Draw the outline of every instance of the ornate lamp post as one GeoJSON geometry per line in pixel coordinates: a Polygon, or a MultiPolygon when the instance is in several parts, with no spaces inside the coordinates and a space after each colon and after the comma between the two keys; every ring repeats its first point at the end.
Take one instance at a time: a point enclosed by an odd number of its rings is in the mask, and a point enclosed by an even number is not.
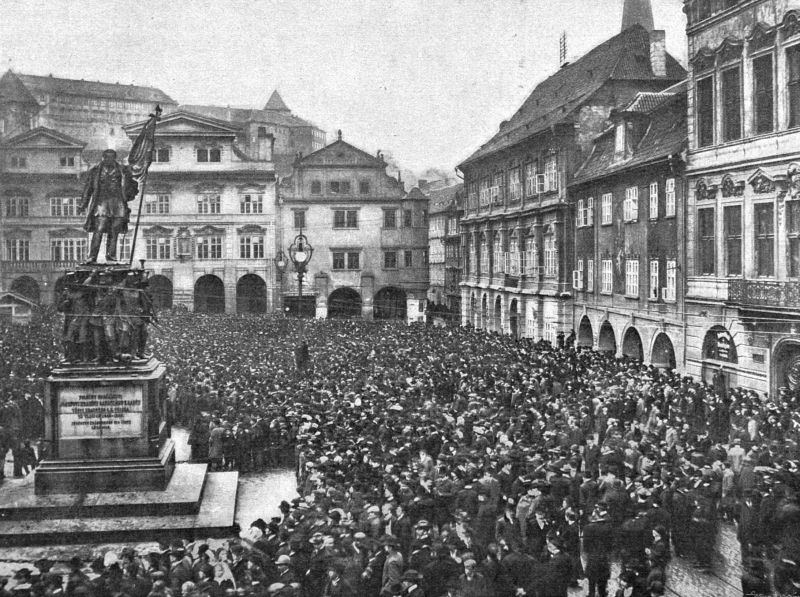
{"type": "MultiPolygon", "coordinates": [[[[287,266],[287,262],[284,254],[282,250],[279,250],[274,259],[275,268],[278,274],[278,292],[282,294],[282,287],[283,275],[285,271],[287,266]]],[[[283,303],[281,300],[281,308],[283,308],[283,303]]]]}
{"type": "Polygon", "coordinates": [[[302,317],[300,311],[302,307],[302,293],[303,279],[307,270],[307,266],[311,259],[314,250],[303,233],[301,228],[299,235],[298,233],[293,242],[289,247],[289,255],[294,267],[298,280],[298,317],[302,317]]]}

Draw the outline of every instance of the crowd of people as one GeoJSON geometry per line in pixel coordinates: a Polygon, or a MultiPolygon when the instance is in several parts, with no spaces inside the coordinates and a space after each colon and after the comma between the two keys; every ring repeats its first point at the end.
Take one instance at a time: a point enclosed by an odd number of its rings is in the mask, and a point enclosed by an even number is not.
{"type": "MultiPolygon", "coordinates": [[[[557,346],[461,328],[352,321],[307,322],[304,331],[311,361],[299,370],[296,365],[297,328],[292,320],[183,314],[163,316],[152,350],[168,367],[175,419],[190,428],[193,457],[210,461],[214,468],[248,471],[271,465],[280,451],[295,447],[299,498],[281,503],[280,512],[266,512],[239,536],[223,542],[177,538],[157,552],[136,554],[129,548],[91,563],[74,560],[65,586],[57,574],[22,572],[5,588],[49,597],[63,590],[70,597],[205,597],[262,596],[563,597],[570,593],[606,597],[611,586],[624,597],[661,596],[670,586],[670,558],[684,558],[701,570],[713,569],[718,525],[735,522],[742,552],[743,593],[800,595],[800,474],[797,467],[800,424],[797,396],[787,392],[771,398],[748,390],[705,384],[677,374],[572,346],[571,338],[557,346]],[[612,562],[620,565],[611,583],[612,562]]],[[[15,340],[21,346],[54,340],[29,334],[15,340]]]]}

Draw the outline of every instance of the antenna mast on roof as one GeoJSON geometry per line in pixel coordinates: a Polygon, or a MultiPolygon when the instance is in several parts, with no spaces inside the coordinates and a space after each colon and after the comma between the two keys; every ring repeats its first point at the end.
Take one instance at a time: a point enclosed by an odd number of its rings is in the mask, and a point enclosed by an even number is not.
{"type": "Polygon", "coordinates": [[[559,65],[560,67],[564,65],[567,59],[567,35],[565,30],[561,32],[559,43],[559,65]]]}

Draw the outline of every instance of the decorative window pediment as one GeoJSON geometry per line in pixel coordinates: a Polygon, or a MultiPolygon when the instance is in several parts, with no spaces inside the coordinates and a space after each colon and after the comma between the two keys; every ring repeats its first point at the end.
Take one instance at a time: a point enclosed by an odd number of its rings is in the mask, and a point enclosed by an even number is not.
{"type": "Polygon", "coordinates": [[[266,190],[266,185],[260,184],[253,184],[249,183],[247,184],[238,185],[237,189],[239,193],[264,193],[266,190]]]}
{"type": "Polygon", "coordinates": [[[148,180],[147,193],[153,195],[164,194],[172,194],[172,188],[170,185],[163,183],[150,183],[148,180]]]}
{"type": "Polygon", "coordinates": [[[173,229],[164,227],[159,225],[156,225],[143,230],[143,234],[147,236],[164,236],[171,235],[173,229]]]}
{"type": "Polygon", "coordinates": [[[774,46],[775,42],[776,32],[776,28],[771,28],[762,23],[757,23],[753,28],[748,38],[751,51],[756,51],[765,48],[774,46]]]}
{"type": "Polygon", "coordinates": [[[6,230],[5,237],[9,239],[27,239],[31,238],[32,231],[28,229],[18,228],[11,228],[6,230]]]}
{"type": "Polygon", "coordinates": [[[743,181],[735,182],[729,174],[723,177],[721,185],[722,195],[724,198],[735,197],[740,197],[744,195],[745,182],[743,181]]]}
{"type": "Polygon", "coordinates": [[[716,59],[716,54],[708,48],[701,48],[690,61],[695,71],[705,71],[714,68],[716,59]]]}
{"type": "Polygon", "coordinates": [[[83,230],[75,228],[60,228],[62,229],[51,230],[48,234],[50,238],[84,238],[89,235],[83,230]]]}
{"type": "Polygon", "coordinates": [[[717,188],[715,184],[710,186],[703,180],[699,180],[696,186],[696,200],[700,201],[705,200],[710,200],[715,198],[717,193],[717,188]]]}
{"type": "Polygon", "coordinates": [[[781,27],[785,39],[793,37],[796,35],[800,34],[800,11],[793,10],[786,13],[782,22],[781,27]]]}
{"type": "Polygon", "coordinates": [[[226,229],[216,227],[209,225],[203,227],[195,230],[195,235],[201,236],[224,235],[226,229]]]}
{"type": "Polygon", "coordinates": [[[238,234],[262,234],[266,232],[264,228],[255,224],[249,224],[237,229],[238,234]]]}
{"type": "Polygon", "coordinates": [[[720,63],[725,63],[740,60],[742,56],[743,46],[743,41],[731,38],[726,38],[717,49],[716,53],[719,57],[720,63]]]}
{"type": "Polygon", "coordinates": [[[755,193],[761,194],[774,192],[776,187],[775,181],[762,170],[759,168],[750,177],[747,182],[751,185],[755,193]]]}
{"type": "Polygon", "coordinates": [[[220,194],[224,189],[224,185],[219,183],[209,182],[205,182],[195,186],[194,190],[196,194],[206,194],[213,193],[220,194]]]}

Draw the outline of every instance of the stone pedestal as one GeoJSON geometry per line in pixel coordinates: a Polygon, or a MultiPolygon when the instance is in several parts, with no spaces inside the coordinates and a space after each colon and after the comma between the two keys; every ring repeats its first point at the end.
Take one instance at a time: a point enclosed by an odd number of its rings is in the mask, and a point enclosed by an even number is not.
{"type": "Polygon", "coordinates": [[[35,490],[37,494],[139,490],[164,490],[169,482],[175,464],[174,447],[165,410],[166,390],[163,381],[165,367],[154,358],[125,364],[100,366],[75,366],[56,368],[46,382],[45,401],[45,438],[47,456],[36,472],[35,490]]]}

